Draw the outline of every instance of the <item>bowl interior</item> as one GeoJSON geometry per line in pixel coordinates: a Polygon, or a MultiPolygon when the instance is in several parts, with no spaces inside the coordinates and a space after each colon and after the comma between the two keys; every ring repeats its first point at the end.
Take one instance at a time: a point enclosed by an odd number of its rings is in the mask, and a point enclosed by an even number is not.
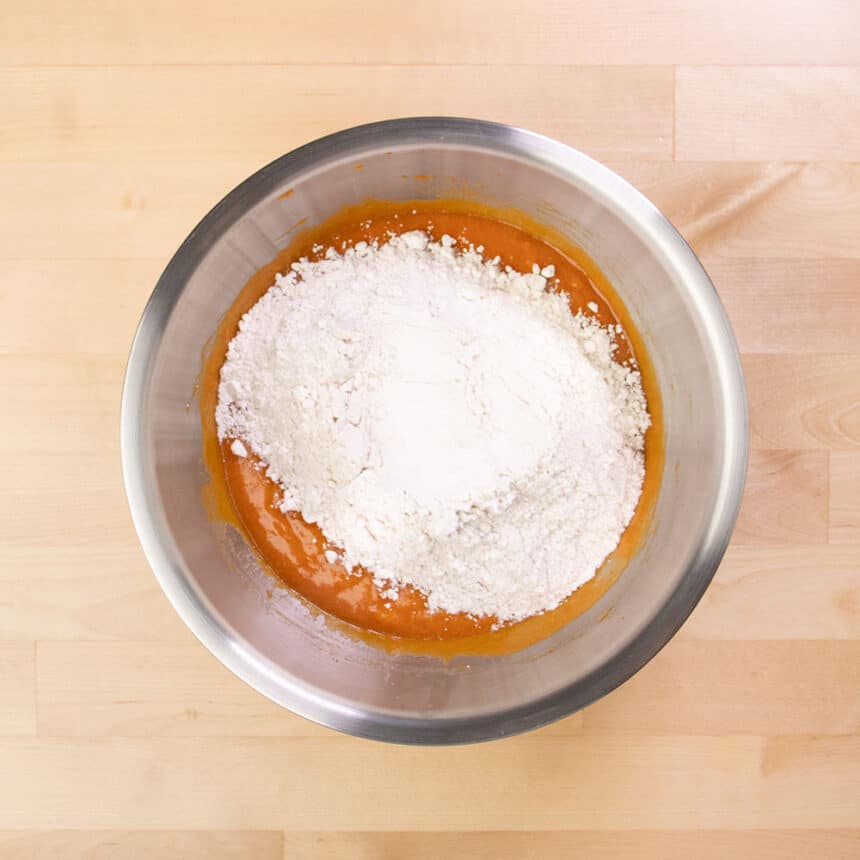
{"type": "Polygon", "coordinates": [[[123,461],[132,511],[146,553],[167,594],[191,628],[221,660],[264,694],[304,715],[351,733],[398,741],[449,742],[491,738],[528,728],[569,713],[613,688],[649,660],[682,623],[708,583],[728,540],[740,500],[746,456],[745,400],[735,344],[722,308],[698,261],[665,219],[628,185],[606,169],[558,143],[508,127],[457,120],[410,120],[364,127],[318,141],[270,165],[234,191],[196,228],[165,271],[142,321],[130,361],[123,406],[123,461]],[[246,280],[292,240],[298,221],[308,226],[366,198],[409,199],[462,196],[495,206],[513,206],[559,231],[586,250],[612,282],[643,337],[657,373],[664,406],[666,463],[651,530],[617,582],[595,606],[550,638],[514,655],[450,659],[387,653],[347,636],[309,612],[288,590],[274,588],[239,537],[210,522],[202,502],[201,428],[192,398],[207,341],[246,280]]]}

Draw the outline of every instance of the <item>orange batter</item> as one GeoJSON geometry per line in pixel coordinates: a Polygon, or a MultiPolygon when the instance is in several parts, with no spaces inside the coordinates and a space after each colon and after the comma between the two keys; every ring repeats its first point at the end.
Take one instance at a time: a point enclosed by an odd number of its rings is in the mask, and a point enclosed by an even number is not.
{"type": "Polygon", "coordinates": [[[521,647],[550,633],[593,604],[617,576],[647,526],[662,469],[662,431],[659,398],[654,377],[638,337],[609,284],[585,254],[516,212],[493,211],[462,200],[387,202],[372,201],[343,211],[327,222],[305,232],[248,282],[223,320],[207,360],[201,386],[201,405],[207,465],[213,479],[208,496],[216,514],[238,525],[274,574],[313,604],[359,629],[408,640],[470,645],[469,650],[480,650],[498,640],[506,640],[505,650],[521,647]],[[579,589],[557,609],[496,631],[498,619],[430,611],[421,592],[401,586],[397,600],[383,599],[368,570],[351,575],[338,563],[329,563],[324,554],[325,542],[318,527],[305,522],[298,513],[284,514],[273,505],[281,492],[252,459],[235,456],[227,444],[218,446],[214,415],[220,366],[242,315],[273,285],[275,274],[286,270],[300,256],[319,257],[313,247],[344,249],[359,241],[385,241],[389,234],[424,229],[438,241],[445,232],[466,244],[484,247],[484,257],[501,256],[501,264],[527,273],[534,263],[556,267],[549,287],[568,294],[573,312],[595,302],[600,324],[621,323],[625,333],[618,336],[617,361],[633,358],[639,363],[652,421],[645,443],[646,480],[639,506],[619,545],[597,576],[579,589]]]}

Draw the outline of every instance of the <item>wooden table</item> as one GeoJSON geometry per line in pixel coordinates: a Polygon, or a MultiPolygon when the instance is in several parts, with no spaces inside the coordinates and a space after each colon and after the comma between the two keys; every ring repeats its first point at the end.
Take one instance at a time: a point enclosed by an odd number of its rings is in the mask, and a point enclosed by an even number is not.
{"type": "Polygon", "coordinates": [[[694,0],[590,2],[489,0],[409,4],[323,0],[212,0],[208,3],[2,0],[0,24],[0,858],[198,858],[756,858],[860,856],[860,166],[860,70],[860,6],[852,0],[694,0]],[[193,639],[160,592],[138,545],[125,504],[118,455],[119,396],[127,350],[144,302],[172,251],[216,199],[264,162],[320,134],[368,120],[411,114],[461,114],[508,121],[555,136],[610,164],[665,210],[701,255],[729,309],[744,356],[750,398],[753,446],[746,500],[733,543],[708,593],[678,637],[631,682],[580,714],[524,737],[468,748],[410,749],[350,739],[291,716],[244,686],[193,639]]]}

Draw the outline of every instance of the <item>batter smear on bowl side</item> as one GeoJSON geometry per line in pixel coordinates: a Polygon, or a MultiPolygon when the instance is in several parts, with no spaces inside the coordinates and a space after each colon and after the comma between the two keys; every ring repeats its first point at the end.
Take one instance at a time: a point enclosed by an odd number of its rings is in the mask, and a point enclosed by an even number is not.
{"type": "Polygon", "coordinates": [[[325,610],[367,628],[409,637],[456,636],[507,625],[553,609],[594,575],[615,548],[636,513],[645,477],[645,437],[650,421],[640,374],[628,339],[609,306],[576,265],[548,245],[513,226],[488,222],[484,217],[415,211],[362,222],[350,235],[336,234],[291,263],[240,320],[220,370],[215,415],[230,495],[250,537],[279,574],[271,548],[293,560],[287,582],[325,610]],[[492,241],[500,236],[529,250],[512,264],[509,243],[492,241]]]}

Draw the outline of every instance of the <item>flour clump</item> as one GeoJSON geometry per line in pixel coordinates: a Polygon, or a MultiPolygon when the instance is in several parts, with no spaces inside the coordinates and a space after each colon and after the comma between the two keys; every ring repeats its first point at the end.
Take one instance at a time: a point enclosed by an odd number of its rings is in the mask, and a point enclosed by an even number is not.
{"type": "Polygon", "coordinates": [[[425,232],[412,230],[381,244],[359,243],[341,253],[330,247],[321,259],[298,259],[242,319],[221,370],[216,417],[219,437],[258,459],[283,492],[279,506],[319,525],[334,556],[349,569],[359,565],[371,571],[386,599],[396,599],[399,587],[408,583],[423,592],[431,609],[494,616],[503,624],[551,609],[591,577],[615,546],[635,511],[644,479],[644,434],[650,422],[638,370],[614,361],[615,332],[582,313],[572,313],[566,297],[548,290],[552,265],[520,274],[445,235],[438,243],[425,232]]]}

